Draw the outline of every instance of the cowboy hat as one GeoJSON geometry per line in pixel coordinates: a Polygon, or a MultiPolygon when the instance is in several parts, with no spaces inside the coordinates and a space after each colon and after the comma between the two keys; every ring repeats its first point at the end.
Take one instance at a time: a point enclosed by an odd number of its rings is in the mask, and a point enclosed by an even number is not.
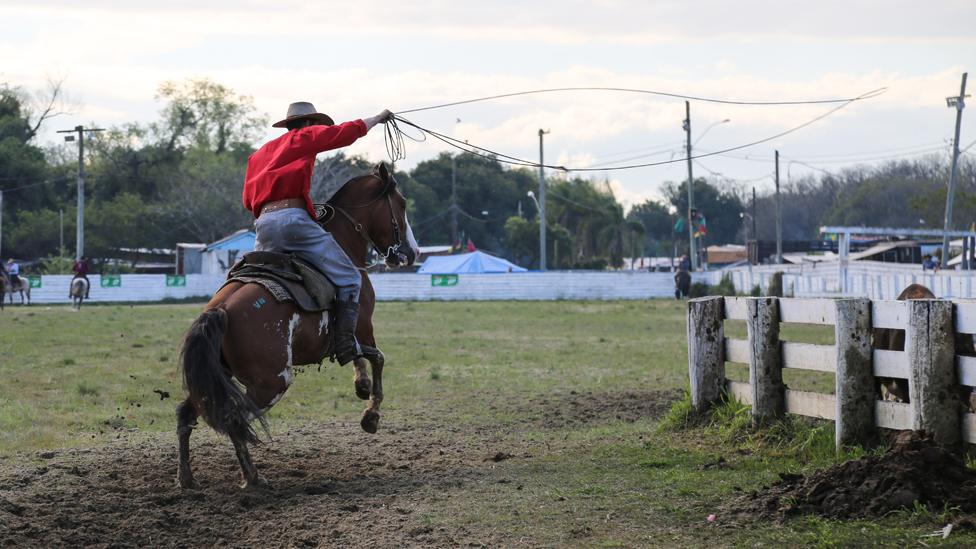
{"type": "Polygon", "coordinates": [[[285,127],[289,123],[298,120],[307,119],[315,121],[329,126],[334,125],[333,119],[326,114],[317,112],[313,104],[309,102],[296,102],[290,104],[287,110],[286,118],[273,124],[272,127],[280,128],[285,127]]]}

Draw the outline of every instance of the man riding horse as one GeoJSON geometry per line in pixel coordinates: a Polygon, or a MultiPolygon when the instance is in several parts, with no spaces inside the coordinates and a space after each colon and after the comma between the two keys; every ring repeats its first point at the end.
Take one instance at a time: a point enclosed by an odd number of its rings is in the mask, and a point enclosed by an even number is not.
{"type": "Polygon", "coordinates": [[[83,256],[74,262],[72,269],[74,276],[69,287],[69,298],[73,297],[70,292],[70,289],[73,284],[74,280],[80,278],[85,280],[85,299],[89,299],[90,286],[90,282],[87,275],[88,275],[90,269],[87,256],[83,256]]]}
{"type": "Polygon", "coordinates": [[[11,287],[15,287],[19,286],[21,282],[19,276],[19,265],[13,258],[9,258],[6,265],[6,272],[8,277],[10,281],[11,287]]]}
{"type": "Polygon", "coordinates": [[[310,102],[295,102],[288,107],[286,118],[276,123],[272,127],[289,129],[287,133],[265,144],[249,158],[243,191],[243,205],[255,215],[256,250],[294,254],[320,269],[337,288],[337,302],[335,336],[335,357],[341,366],[363,356],[355,335],[359,311],[360,272],[332,236],[316,222],[316,213],[310,195],[311,178],[316,154],[350,145],[379,123],[385,123],[392,115],[388,109],[375,116],[336,125],[328,115],[318,112],[310,102]]]}

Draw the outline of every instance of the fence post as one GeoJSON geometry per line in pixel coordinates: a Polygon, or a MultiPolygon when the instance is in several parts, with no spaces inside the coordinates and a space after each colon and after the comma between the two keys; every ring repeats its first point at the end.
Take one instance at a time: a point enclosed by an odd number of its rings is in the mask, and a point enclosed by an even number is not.
{"type": "Polygon", "coordinates": [[[705,297],[688,300],[687,327],[688,357],[691,399],[695,411],[703,411],[721,396],[725,382],[724,333],[723,325],[724,309],[724,297],[705,297]]]}
{"type": "Polygon", "coordinates": [[[752,413],[753,425],[757,426],[775,418],[782,416],[785,412],[785,394],[782,379],[782,366],[779,336],[779,319],[778,300],[774,296],[748,299],[747,333],[751,351],[749,374],[750,389],[752,393],[752,413]]]}
{"type": "Polygon", "coordinates": [[[957,389],[954,354],[954,328],[952,314],[952,302],[947,300],[908,300],[907,305],[909,311],[905,351],[910,365],[909,380],[909,397],[912,413],[912,430],[924,430],[939,444],[950,446],[957,444],[961,437],[960,410],[957,389]]]}
{"type": "Polygon", "coordinates": [[[835,301],[835,335],[836,357],[835,392],[836,402],[835,427],[835,443],[838,451],[847,446],[870,443],[875,435],[874,415],[875,399],[875,383],[873,372],[871,341],[871,308],[869,299],[841,299],[835,301]]]}

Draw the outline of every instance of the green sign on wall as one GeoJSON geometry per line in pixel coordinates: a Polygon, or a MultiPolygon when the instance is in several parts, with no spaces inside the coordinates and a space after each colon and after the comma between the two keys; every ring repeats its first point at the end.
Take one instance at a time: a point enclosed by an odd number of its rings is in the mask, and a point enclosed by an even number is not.
{"type": "Polygon", "coordinates": [[[106,288],[117,287],[121,287],[122,283],[121,275],[113,274],[106,275],[102,274],[100,278],[100,283],[101,287],[106,288]]]}
{"type": "Polygon", "coordinates": [[[443,274],[445,275],[431,274],[431,285],[434,287],[443,287],[456,286],[459,282],[459,276],[456,274],[443,274]]]}
{"type": "Polygon", "coordinates": [[[186,279],[185,275],[166,275],[166,287],[186,287],[186,279]]]}
{"type": "Polygon", "coordinates": [[[42,286],[42,281],[41,276],[37,275],[28,275],[29,285],[30,289],[41,288],[42,286]]]}

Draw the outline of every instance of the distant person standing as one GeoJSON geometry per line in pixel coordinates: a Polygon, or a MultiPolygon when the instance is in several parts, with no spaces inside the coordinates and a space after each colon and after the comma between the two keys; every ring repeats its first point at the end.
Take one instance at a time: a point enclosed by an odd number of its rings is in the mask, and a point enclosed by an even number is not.
{"type": "Polygon", "coordinates": [[[922,263],[923,271],[928,270],[934,270],[936,266],[935,262],[931,255],[926,255],[924,258],[922,263]]]}
{"type": "MultiPolygon", "coordinates": [[[[86,292],[85,299],[89,299],[90,286],[91,286],[90,282],[87,276],[90,270],[88,259],[86,256],[83,256],[74,262],[72,269],[74,275],[72,282],[76,279],[81,278],[85,280],[86,284],[86,292]]],[[[71,297],[70,290],[69,292],[69,298],[71,297]]]]}
{"type": "Polygon", "coordinates": [[[691,271],[691,263],[690,258],[686,255],[682,255],[679,261],[678,268],[679,271],[683,270],[684,271],[691,271]]]}

